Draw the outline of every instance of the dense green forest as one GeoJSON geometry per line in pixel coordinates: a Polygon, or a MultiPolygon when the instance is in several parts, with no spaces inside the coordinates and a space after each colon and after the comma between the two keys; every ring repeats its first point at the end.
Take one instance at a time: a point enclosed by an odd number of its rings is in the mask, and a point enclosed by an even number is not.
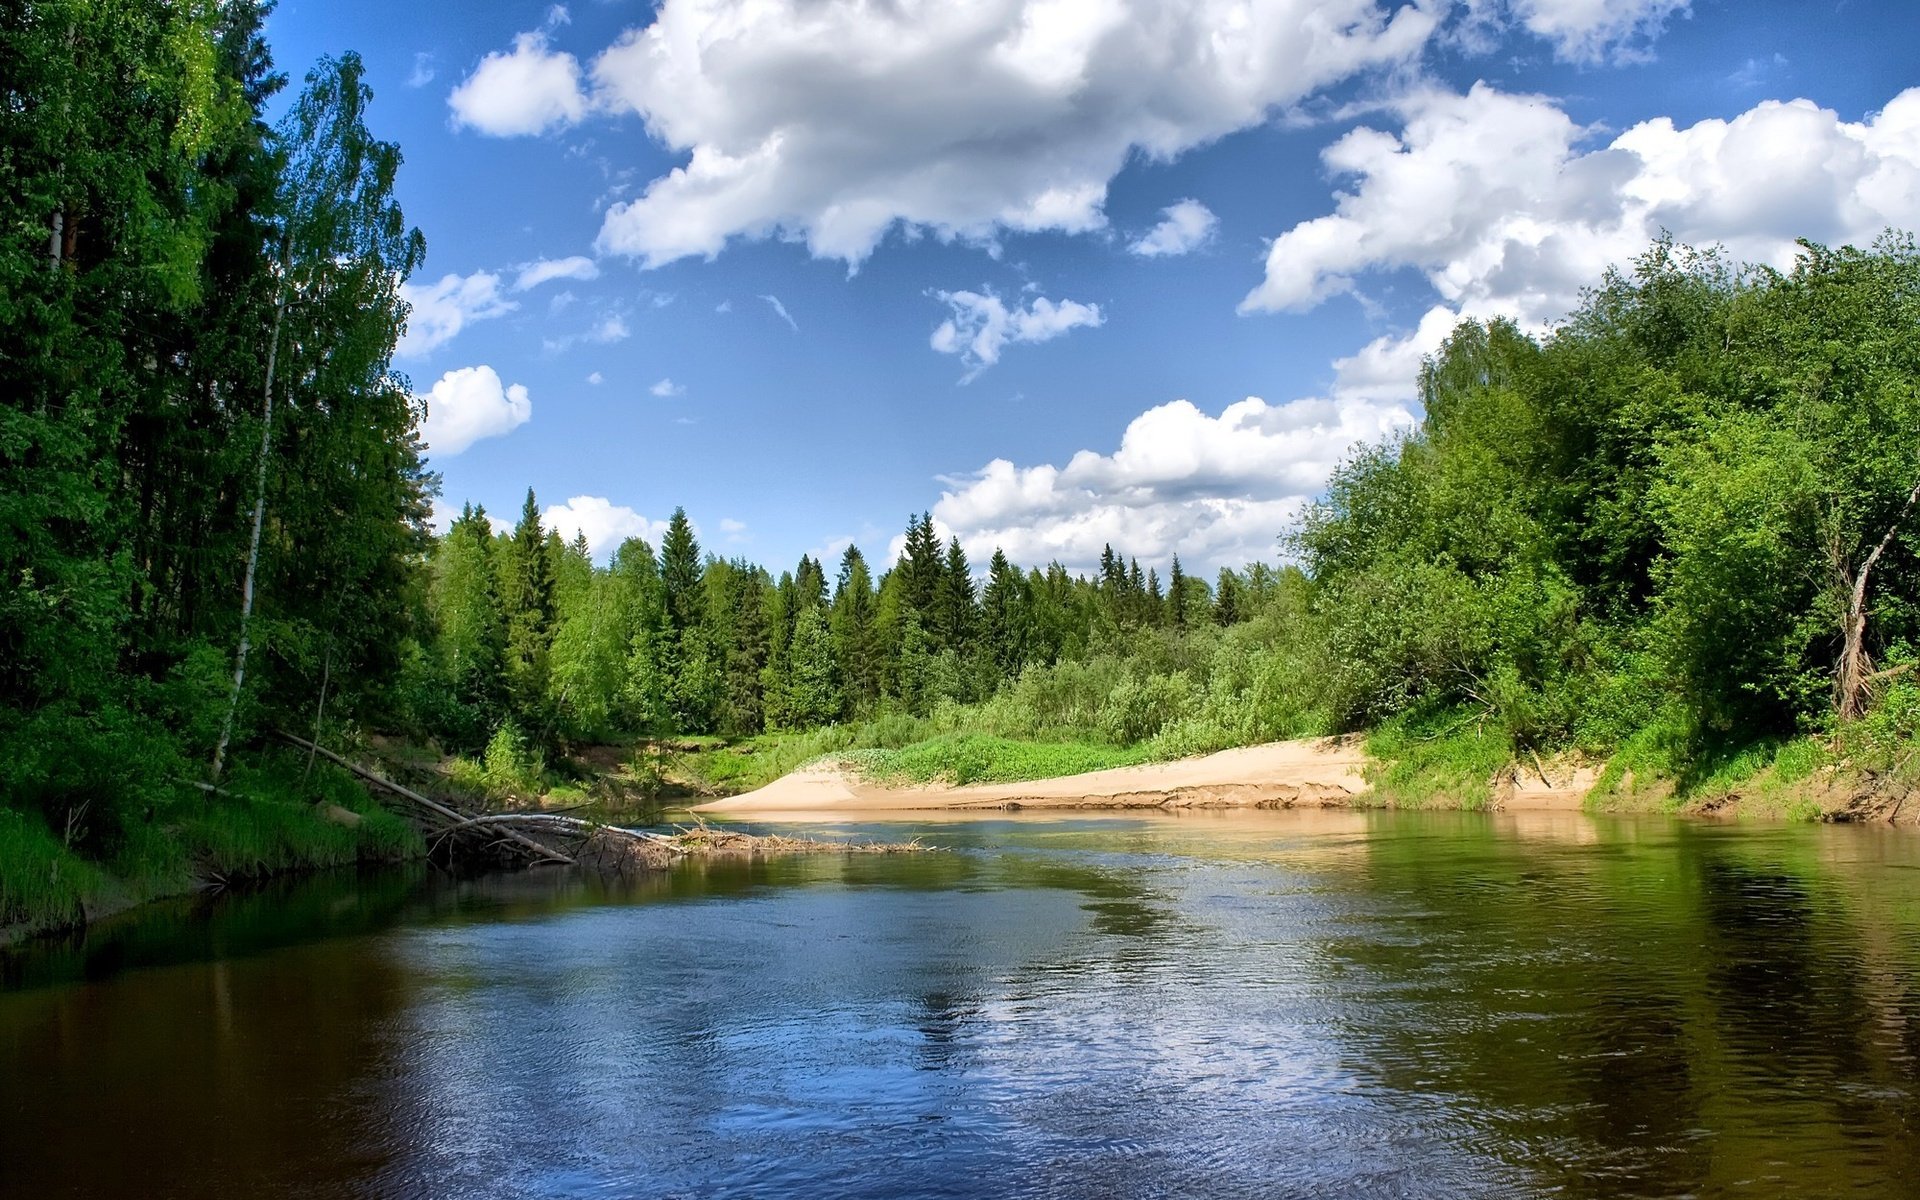
{"type": "Polygon", "coordinates": [[[414,631],[430,479],[421,466],[411,388],[388,368],[406,314],[397,289],[425,252],[392,198],[400,150],[368,133],[361,63],[352,56],[318,64],[276,123],[269,108],[284,85],[260,33],[268,5],[254,0],[164,4],[127,1],[14,4],[0,22],[0,542],[0,924],[71,913],[82,898],[112,903],[104,862],[134,895],[295,862],[347,861],[367,851],[406,849],[412,834],[338,777],[269,752],[258,732],[278,724],[374,719],[414,631]],[[313,820],[306,802],[318,794],[366,813],[354,828],[313,820]]]}
{"type": "Polygon", "coordinates": [[[1052,565],[1019,570],[996,551],[982,577],[955,540],[942,546],[926,516],[910,521],[900,558],[877,574],[855,547],[832,566],[806,558],[777,578],[753,563],[703,555],[681,511],[658,550],[632,539],[602,569],[540,525],[532,494],[510,535],[469,509],[434,550],[427,640],[404,689],[421,729],[513,780],[572,743],[651,734],[815,733],[755,743],[766,763],[731,767],[751,783],[821,752],[948,741],[915,761],[962,779],[1169,757],[1289,736],[1373,729],[1395,757],[1454,759],[1453,786],[1486,779],[1513,756],[1574,748],[1685,781],[1800,734],[1833,733],[1864,718],[1882,746],[1908,740],[1920,698],[1905,677],[1920,631],[1909,523],[1920,478],[1920,260],[1910,239],[1889,235],[1869,251],[1806,246],[1789,274],[1662,242],[1598,286],[1549,337],[1534,339],[1507,323],[1463,324],[1423,370],[1424,424],[1399,439],[1359,449],[1288,537],[1292,564],[1220,571],[1212,586],[1169,561],[1166,578],[1109,548],[1091,579],[1052,565]]]}
{"type": "Polygon", "coordinates": [[[1920,474],[1920,258],[1910,237],[1889,234],[1869,250],[1808,245],[1786,273],[1663,242],[1603,281],[1548,335],[1466,322],[1423,369],[1421,426],[1354,454],[1269,563],[1194,578],[1177,559],[1143,565],[1116,546],[1093,573],[969,557],[924,515],[910,520],[897,562],[870,564],[859,550],[781,570],[703,553],[682,511],[658,548],[630,540],[604,566],[542,525],[533,494],[509,531],[471,506],[437,539],[425,524],[436,481],[421,465],[418,401],[389,361],[408,314],[397,290],[425,253],[393,199],[400,150],[367,131],[369,94],[354,56],[319,63],[278,120],[262,2],[126,3],[37,3],[0,16],[0,213],[0,925],[61,920],[85,900],[420,847],[345,778],[274,741],[279,728],[341,744],[388,732],[455,755],[454,780],[503,794],[548,786],[583,745],[705,737],[689,766],[709,787],[743,787],[823,753],[868,751],[878,768],[964,779],[1028,777],[1312,734],[1371,730],[1389,800],[1447,791],[1468,802],[1512,758],[1574,750],[1683,785],[1768,766],[1802,775],[1833,761],[1904,763],[1920,717],[1920,576],[1913,535],[1920,474]]]}

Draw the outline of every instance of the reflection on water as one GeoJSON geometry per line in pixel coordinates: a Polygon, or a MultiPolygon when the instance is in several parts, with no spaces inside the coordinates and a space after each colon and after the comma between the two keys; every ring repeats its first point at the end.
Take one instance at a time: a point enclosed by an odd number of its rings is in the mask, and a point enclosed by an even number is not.
{"type": "Polygon", "coordinates": [[[325,877],[262,894],[145,911],[85,940],[0,963],[0,1194],[29,1196],[833,1196],[1914,1195],[1920,1158],[1920,839],[1873,829],[1710,826],[1550,815],[1298,813],[1001,820],[848,829],[891,838],[924,833],[947,853],[703,865],[625,883],[541,871],[458,882],[421,870],[325,877]]]}

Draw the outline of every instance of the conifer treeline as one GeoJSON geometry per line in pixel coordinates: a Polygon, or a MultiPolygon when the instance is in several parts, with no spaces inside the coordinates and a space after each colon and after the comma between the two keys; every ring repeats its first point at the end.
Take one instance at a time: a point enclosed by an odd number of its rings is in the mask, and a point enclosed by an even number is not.
{"type": "Polygon", "coordinates": [[[956,537],[942,546],[928,513],[908,521],[901,555],[877,577],[858,546],[848,546],[832,569],[808,555],[779,575],[744,559],[703,554],[684,510],[675,510],[658,551],[637,537],[622,543],[604,569],[593,564],[586,541],[543,528],[532,491],[510,533],[496,534],[485,510],[468,506],[436,545],[428,605],[435,628],[411,677],[417,713],[425,729],[459,747],[478,748],[508,723],[523,737],[542,743],[644,732],[744,734],[810,728],[891,708],[921,716],[944,700],[970,704],[986,699],[1028,667],[1078,657],[1140,630],[1235,624],[1283,575],[1265,564],[1221,572],[1214,587],[1185,573],[1176,556],[1164,587],[1157,572],[1106,547],[1095,578],[1071,574],[1058,562],[1021,571],[997,548],[980,579],[956,537]]]}

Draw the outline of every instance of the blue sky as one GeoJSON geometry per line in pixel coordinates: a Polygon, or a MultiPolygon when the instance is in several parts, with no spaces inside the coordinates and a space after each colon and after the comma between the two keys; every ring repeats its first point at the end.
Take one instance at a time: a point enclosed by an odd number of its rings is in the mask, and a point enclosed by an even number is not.
{"type": "Polygon", "coordinates": [[[1413,421],[1416,367],[1460,317],[1505,315],[1544,330],[1610,262],[1624,262],[1660,230],[1783,266],[1796,236],[1859,242],[1920,220],[1920,4],[1621,0],[731,0],[485,2],[400,9],[377,0],[284,0],[268,27],[279,64],[297,79],[319,55],[357,49],[369,66],[375,130],[404,146],[401,201],[428,238],[428,264],[408,285],[416,312],[397,364],[427,403],[429,456],[452,510],[468,499],[511,517],[529,484],[564,530],[583,529],[601,555],[685,505],[709,550],[783,567],[854,541],[886,558],[909,514],[927,509],[981,561],[999,544],[1019,562],[1088,566],[1105,543],[1158,565],[1174,554],[1200,568],[1280,557],[1277,536],[1351,447],[1413,421]]]}

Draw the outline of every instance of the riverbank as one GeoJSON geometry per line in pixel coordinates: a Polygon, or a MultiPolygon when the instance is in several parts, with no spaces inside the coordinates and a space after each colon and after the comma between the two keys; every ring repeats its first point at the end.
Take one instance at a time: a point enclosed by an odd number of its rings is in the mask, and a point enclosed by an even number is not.
{"type": "Polygon", "coordinates": [[[273,759],[261,768],[239,768],[218,793],[184,789],[172,802],[155,804],[143,819],[126,824],[113,841],[103,844],[91,838],[82,813],[76,816],[71,837],[57,836],[32,815],[0,807],[0,948],[34,936],[85,926],[153,901],[309,871],[360,864],[404,862],[426,856],[428,847],[419,832],[349,779],[322,764],[309,773],[287,755],[273,759]]]}
{"type": "Polygon", "coordinates": [[[833,819],[851,814],[910,812],[1343,808],[1452,809],[1478,811],[1663,812],[1684,815],[1811,820],[1884,819],[1908,824],[1920,819],[1920,804],[1904,804],[1905,784],[1891,788],[1887,779],[1831,765],[1797,776],[1771,762],[1732,783],[1682,790],[1677,782],[1570,755],[1507,762],[1491,770],[1452,779],[1427,771],[1409,771],[1407,760],[1384,760],[1370,753],[1367,738],[1353,736],[1282,741],[1166,762],[1128,766],[1023,782],[955,785],[878,777],[855,756],[830,757],[808,765],[756,790],[696,805],[693,812],[725,818],[833,819]]]}

